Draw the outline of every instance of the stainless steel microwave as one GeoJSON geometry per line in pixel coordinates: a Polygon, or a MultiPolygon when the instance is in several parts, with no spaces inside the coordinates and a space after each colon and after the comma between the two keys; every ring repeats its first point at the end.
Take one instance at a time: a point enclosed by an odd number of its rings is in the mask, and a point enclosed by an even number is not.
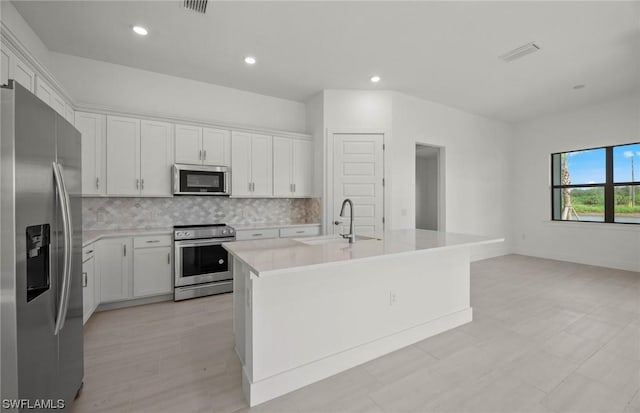
{"type": "Polygon", "coordinates": [[[229,168],[224,166],[207,166],[180,164],[174,164],[173,183],[173,191],[174,195],[221,195],[226,196],[230,195],[230,189],[229,168]]]}

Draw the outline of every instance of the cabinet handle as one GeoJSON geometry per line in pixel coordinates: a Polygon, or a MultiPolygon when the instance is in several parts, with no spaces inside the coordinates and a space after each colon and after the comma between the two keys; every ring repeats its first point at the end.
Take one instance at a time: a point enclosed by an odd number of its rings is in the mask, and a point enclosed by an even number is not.
{"type": "Polygon", "coordinates": [[[150,240],[146,241],[146,243],[157,243],[161,241],[159,240],[150,240]]]}
{"type": "Polygon", "coordinates": [[[261,233],[255,233],[251,235],[254,237],[263,236],[263,234],[261,233]]]}
{"type": "Polygon", "coordinates": [[[293,187],[293,191],[295,194],[296,190],[296,185],[294,182],[293,187]]]}
{"type": "Polygon", "coordinates": [[[84,288],[88,286],[88,277],[87,272],[82,272],[82,287],[84,288]]]}
{"type": "Polygon", "coordinates": [[[99,177],[96,177],[96,189],[99,189],[99,177]]]}
{"type": "Polygon", "coordinates": [[[139,189],[140,187],[140,179],[136,179],[136,189],[139,189]]]}
{"type": "Polygon", "coordinates": [[[123,256],[126,256],[127,254],[126,244],[124,245],[123,246],[123,256]]]}
{"type": "Polygon", "coordinates": [[[207,152],[205,149],[203,152],[203,160],[206,160],[207,156],[207,152]]]}
{"type": "Polygon", "coordinates": [[[202,160],[202,150],[199,150],[199,160],[202,160]]]}
{"type": "Polygon", "coordinates": [[[248,191],[251,192],[251,182],[249,182],[248,185],[248,191]]]}
{"type": "Polygon", "coordinates": [[[141,190],[144,190],[144,179],[141,179],[141,190]]]}
{"type": "Polygon", "coordinates": [[[90,254],[94,252],[94,250],[89,250],[84,252],[86,253],[84,254],[90,254]]]}
{"type": "Polygon", "coordinates": [[[171,253],[169,252],[167,255],[167,264],[169,264],[170,266],[171,261],[170,257],[171,253]]]}
{"type": "Polygon", "coordinates": [[[302,234],[306,231],[302,230],[300,230],[295,232],[298,234],[302,234]]]}

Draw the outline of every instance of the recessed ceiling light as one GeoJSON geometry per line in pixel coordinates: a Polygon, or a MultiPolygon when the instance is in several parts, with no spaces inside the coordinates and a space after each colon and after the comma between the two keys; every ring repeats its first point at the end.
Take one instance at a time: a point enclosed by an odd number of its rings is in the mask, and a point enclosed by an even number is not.
{"type": "Polygon", "coordinates": [[[578,90],[586,87],[586,85],[584,84],[580,84],[573,86],[573,88],[574,90],[578,90]]]}
{"type": "Polygon", "coordinates": [[[256,63],[256,59],[255,58],[251,56],[246,56],[244,60],[246,64],[252,65],[256,63]]]}
{"type": "Polygon", "coordinates": [[[132,28],[135,33],[142,36],[146,36],[148,34],[148,30],[146,28],[137,25],[132,28]]]}
{"type": "Polygon", "coordinates": [[[372,83],[376,83],[380,81],[381,80],[380,76],[375,75],[371,77],[370,80],[372,83]]]}

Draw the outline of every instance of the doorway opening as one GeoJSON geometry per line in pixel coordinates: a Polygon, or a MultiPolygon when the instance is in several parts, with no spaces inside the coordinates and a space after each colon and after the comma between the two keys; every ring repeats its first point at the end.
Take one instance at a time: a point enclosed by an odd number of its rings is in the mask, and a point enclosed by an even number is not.
{"type": "Polygon", "coordinates": [[[415,225],[416,229],[433,230],[443,230],[441,223],[441,148],[422,144],[416,144],[415,175],[416,182],[415,189],[415,209],[416,219],[415,225]]]}

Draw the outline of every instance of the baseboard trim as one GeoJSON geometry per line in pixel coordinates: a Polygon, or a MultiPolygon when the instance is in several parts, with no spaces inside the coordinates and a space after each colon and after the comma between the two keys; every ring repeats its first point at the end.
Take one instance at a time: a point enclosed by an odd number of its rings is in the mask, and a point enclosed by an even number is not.
{"type": "Polygon", "coordinates": [[[592,256],[585,258],[563,253],[521,248],[515,248],[512,254],[516,254],[535,257],[569,262],[587,265],[610,268],[636,272],[640,272],[640,262],[610,260],[602,257],[592,256]]]}
{"type": "Polygon", "coordinates": [[[105,303],[100,304],[96,309],[95,312],[105,311],[124,308],[154,303],[173,300],[173,295],[171,292],[170,294],[158,295],[160,296],[147,297],[136,299],[127,300],[105,303]]]}
{"type": "Polygon", "coordinates": [[[250,406],[254,406],[341,372],[435,335],[472,321],[472,307],[459,311],[379,339],[284,372],[253,383],[249,379],[244,369],[242,375],[242,384],[246,399],[249,401],[250,406]]]}

